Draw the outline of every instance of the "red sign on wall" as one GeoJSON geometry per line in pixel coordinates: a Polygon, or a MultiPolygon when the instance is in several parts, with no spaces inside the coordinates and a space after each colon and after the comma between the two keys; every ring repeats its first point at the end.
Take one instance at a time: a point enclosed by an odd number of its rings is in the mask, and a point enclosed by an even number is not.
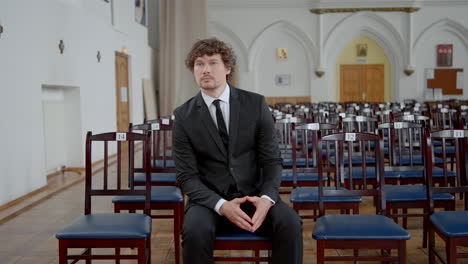
{"type": "Polygon", "coordinates": [[[452,66],[453,52],[453,45],[451,44],[440,44],[438,45],[437,46],[437,66],[439,67],[443,67],[452,66]]]}

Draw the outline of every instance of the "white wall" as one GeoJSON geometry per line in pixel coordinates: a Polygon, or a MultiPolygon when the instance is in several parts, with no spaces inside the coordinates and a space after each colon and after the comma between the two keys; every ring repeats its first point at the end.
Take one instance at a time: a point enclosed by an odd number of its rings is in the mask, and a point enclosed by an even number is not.
{"type": "Polygon", "coordinates": [[[390,93],[392,102],[410,98],[423,100],[424,68],[436,68],[436,45],[453,43],[455,60],[452,68],[465,68],[464,96],[448,96],[444,98],[468,98],[468,18],[466,14],[468,2],[447,0],[406,1],[401,2],[409,7],[416,6],[422,8],[415,13],[397,12],[373,12],[314,14],[308,11],[314,7],[390,7],[394,1],[353,1],[353,6],[346,0],[331,2],[316,0],[305,1],[301,0],[280,1],[276,0],[249,1],[245,0],[232,1],[222,0],[208,0],[210,34],[232,43],[241,60],[240,65],[248,65],[246,69],[240,71],[241,88],[256,91],[268,96],[298,96],[310,95],[313,101],[332,101],[338,99],[334,87],[335,74],[334,69],[338,56],[351,41],[361,36],[367,37],[375,41],[385,52],[391,66],[390,75],[392,85],[390,93]],[[292,74],[293,81],[297,78],[305,83],[305,91],[298,87],[281,90],[271,86],[274,74],[285,69],[275,59],[276,54],[272,50],[285,45],[294,52],[299,53],[299,58],[292,58],[287,67],[292,74]],[[324,71],[325,75],[320,78],[313,73],[317,70],[324,71]],[[408,76],[403,72],[407,69],[413,69],[414,73],[408,76]]]}
{"type": "Polygon", "coordinates": [[[135,23],[133,17],[133,0],[115,0],[116,26],[111,24],[111,4],[103,1],[57,0],[2,0],[0,4],[0,22],[4,28],[4,32],[0,37],[0,111],[2,115],[0,128],[1,134],[0,159],[0,205],[1,205],[46,185],[45,152],[41,91],[42,84],[79,87],[81,116],[81,132],[83,143],[86,130],[90,130],[96,133],[115,130],[116,126],[115,95],[115,52],[125,46],[130,56],[131,122],[141,122],[143,118],[142,79],[151,79],[151,50],[148,45],[146,27],[135,23]],[[64,40],[65,46],[64,54],[60,54],[58,46],[60,40],[64,40]],[[96,56],[98,49],[102,55],[101,63],[97,62],[96,56]]]}

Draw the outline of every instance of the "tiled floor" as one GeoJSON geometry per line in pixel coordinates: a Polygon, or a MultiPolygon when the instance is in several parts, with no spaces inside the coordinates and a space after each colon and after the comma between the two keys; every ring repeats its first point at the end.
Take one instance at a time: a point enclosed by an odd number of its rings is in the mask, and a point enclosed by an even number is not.
{"type": "MultiPolygon", "coordinates": [[[[0,264],[21,263],[58,263],[57,251],[58,243],[55,237],[56,231],[80,216],[83,212],[84,196],[84,182],[80,181],[63,191],[51,195],[24,212],[6,221],[0,221],[0,264]]],[[[152,263],[174,263],[174,254],[172,230],[172,221],[163,219],[153,220],[152,253],[152,263]]],[[[412,234],[412,239],[407,243],[408,257],[408,263],[427,263],[427,250],[421,248],[422,233],[421,228],[421,219],[410,219],[408,229],[412,234]]],[[[316,263],[315,243],[311,236],[314,224],[313,220],[304,220],[304,263],[316,263]]],[[[109,199],[104,199],[95,204],[94,209],[100,211],[111,210],[111,203],[109,199]]],[[[361,213],[367,212],[371,213],[375,210],[367,200],[361,209],[361,213]]],[[[283,200],[288,201],[288,196],[283,194],[283,200]]],[[[336,254],[341,254],[341,251],[327,253],[336,254]]],[[[106,261],[101,261],[96,263],[113,263],[106,261]]],[[[461,202],[457,205],[461,208],[461,202]]],[[[462,263],[468,263],[468,261],[463,261],[462,263]]]]}

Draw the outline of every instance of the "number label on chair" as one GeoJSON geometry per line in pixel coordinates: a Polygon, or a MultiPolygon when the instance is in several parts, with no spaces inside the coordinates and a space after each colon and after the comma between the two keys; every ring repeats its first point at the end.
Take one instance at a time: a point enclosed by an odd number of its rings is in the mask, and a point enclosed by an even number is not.
{"type": "Polygon", "coordinates": [[[364,122],[364,117],[362,116],[356,116],[356,121],[359,122],[364,122]]]}
{"type": "Polygon", "coordinates": [[[404,120],[410,121],[414,121],[415,119],[414,115],[406,115],[405,117],[404,115],[404,120]]]}
{"type": "Polygon", "coordinates": [[[343,118],[347,117],[346,116],[346,113],[339,113],[339,116],[343,118]]]}
{"type": "Polygon", "coordinates": [[[411,114],[411,112],[404,112],[404,116],[407,116],[411,114]]]}
{"type": "Polygon", "coordinates": [[[170,124],[170,120],[166,118],[164,118],[161,120],[163,125],[169,125],[170,124]]]}
{"type": "Polygon", "coordinates": [[[394,124],[394,128],[397,129],[402,129],[403,127],[403,123],[401,122],[395,122],[394,124]]]}
{"type": "Polygon", "coordinates": [[[319,130],[319,123],[311,123],[310,125],[310,129],[313,130],[319,130]]]}
{"type": "Polygon", "coordinates": [[[116,135],[116,140],[119,141],[126,141],[127,139],[127,134],[123,132],[117,132],[116,135]]]}
{"type": "Polygon", "coordinates": [[[440,111],[442,113],[448,113],[449,112],[447,108],[441,108],[440,111]]]}
{"type": "Polygon", "coordinates": [[[158,123],[152,123],[151,126],[151,130],[160,130],[160,124],[158,123]]]}
{"type": "Polygon", "coordinates": [[[454,137],[457,138],[463,138],[464,136],[464,130],[454,130],[454,137]]]}
{"type": "Polygon", "coordinates": [[[297,117],[292,117],[288,120],[292,123],[297,123],[298,122],[297,117]]]}
{"type": "Polygon", "coordinates": [[[345,133],[345,140],[348,141],[355,141],[356,139],[356,134],[354,133],[345,133]]]}

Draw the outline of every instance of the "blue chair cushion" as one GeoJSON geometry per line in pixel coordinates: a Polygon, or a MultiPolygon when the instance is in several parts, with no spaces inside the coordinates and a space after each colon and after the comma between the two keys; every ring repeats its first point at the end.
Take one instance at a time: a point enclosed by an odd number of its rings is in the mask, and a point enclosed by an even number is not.
{"type": "MultiPolygon", "coordinates": [[[[418,171],[404,171],[400,172],[400,178],[422,178],[424,173],[423,169],[418,171]]],[[[444,177],[443,170],[442,168],[433,166],[432,175],[434,177],[444,177]]],[[[448,177],[454,177],[456,176],[456,172],[450,171],[448,171],[447,174],[448,177]]]]}
{"type": "Polygon", "coordinates": [[[151,218],[150,216],[143,214],[110,213],[106,214],[91,214],[82,216],[74,222],[60,231],[56,233],[56,238],[61,239],[139,239],[150,237],[151,231],[151,218]]]}
{"type": "Polygon", "coordinates": [[[312,237],[317,240],[379,240],[383,239],[388,240],[409,240],[411,236],[409,232],[404,229],[388,217],[381,215],[326,215],[319,218],[316,222],[312,237]]]}
{"type": "MultiPolygon", "coordinates": [[[[297,175],[297,181],[318,181],[318,173],[314,172],[298,172],[297,175]]],[[[282,176],[281,177],[281,181],[284,182],[292,182],[293,180],[293,175],[292,170],[283,170],[282,176]]],[[[328,178],[325,174],[323,177],[323,180],[328,180],[328,178]]]]}
{"type": "Polygon", "coordinates": [[[430,220],[436,228],[442,232],[445,235],[449,237],[468,237],[468,211],[443,211],[441,212],[436,212],[430,216],[430,220]]]}
{"type": "MultiPolygon", "coordinates": [[[[352,158],[352,162],[353,166],[362,164],[362,158],[359,154],[359,156],[353,156],[352,158]]],[[[374,157],[366,156],[366,164],[375,164],[375,159],[374,157]]],[[[333,156],[332,155],[329,159],[330,164],[335,165],[335,157],[333,156]]],[[[348,158],[346,157],[344,157],[344,162],[343,160],[344,165],[348,165],[348,158]]]]}
{"type": "MultiPolygon", "coordinates": [[[[176,181],[176,173],[174,172],[152,172],[151,175],[151,182],[156,183],[175,183],[176,181]]],[[[134,174],[134,182],[137,183],[144,183],[146,179],[146,175],[142,172],[139,172],[134,174]]]]}
{"type": "MultiPolygon", "coordinates": [[[[289,167],[293,166],[293,160],[290,158],[285,158],[282,163],[284,167],[289,167]]],[[[297,158],[296,161],[296,166],[300,166],[302,167],[306,166],[306,159],[304,158],[297,158]]],[[[309,166],[313,166],[312,161],[312,159],[309,159],[309,166]]]]}
{"type": "MultiPolygon", "coordinates": [[[[353,179],[363,179],[363,168],[361,167],[353,167],[352,170],[353,179]]],[[[366,167],[366,178],[369,179],[375,179],[376,177],[376,171],[375,167],[366,167]]],[[[384,171],[384,177],[387,178],[398,178],[400,177],[400,173],[395,171],[384,171]]],[[[344,178],[347,179],[349,178],[349,170],[345,168],[344,173],[345,171],[344,178]]]]}
{"type": "MultiPolygon", "coordinates": [[[[318,191],[318,187],[297,187],[291,191],[290,201],[293,203],[319,203],[318,191]]],[[[344,202],[342,203],[349,202],[361,202],[362,198],[359,196],[324,196],[324,202],[344,202]]],[[[328,186],[323,189],[332,190],[336,188],[328,186]]]]}
{"type": "MultiPolygon", "coordinates": [[[[387,202],[394,202],[415,201],[427,201],[427,193],[425,185],[385,185],[384,188],[387,202]]],[[[454,196],[448,193],[434,193],[434,200],[439,200],[439,201],[443,200],[448,201],[456,199],[454,196]]]]}
{"type": "Polygon", "coordinates": [[[229,230],[224,230],[215,235],[216,236],[215,240],[224,241],[267,241],[272,239],[269,236],[261,235],[254,232],[254,233],[243,230],[239,228],[233,228],[229,230]]]}
{"type": "MultiPolygon", "coordinates": [[[[183,197],[180,188],[173,186],[152,186],[151,191],[151,202],[183,202],[183,197]]],[[[112,199],[112,203],[144,203],[146,197],[142,196],[129,195],[131,196],[117,196],[112,199]]],[[[145,186],[136,186],[135,189],[143,189],[145,186]]]]}
{"type": "MultiPolygon", "coordinates": [[[[455,150],[456,150],[455,146],[446,146],[446,153],[449,154],[455,154],[455,150]]],[[[443,149],[441,146],[439,147],[434,148],[434,153],[439,154],[443,154],[443,149]]]]}
{"type": "MultiPolygon", "coordinates": [[[[414,165],[422,165],[423,163],[423,159],[421,155],[414,155],[411,160],[410,155],[402,155],[401,158],[401,164],[400,161],[400,157],[397,155],[395,159],[395,161],[397,164],[406,165],[410,165],[410,161],[412,160],[414,165]]],[[[436,157],[435,158],[434,163],[438,164],[442,164],[443,163],[443,159],[436,157]]]]}
{"type": "MultiPolygon", "coordinates": [[[[164,161],[159,159],[157,159],[155,163],[152,159],[152,167],[155,168],[164,168],[164,161]]],[[[175,163],[173,159],[167,159],[166,162],[166,168],[175,168],[175,163]]]]}

